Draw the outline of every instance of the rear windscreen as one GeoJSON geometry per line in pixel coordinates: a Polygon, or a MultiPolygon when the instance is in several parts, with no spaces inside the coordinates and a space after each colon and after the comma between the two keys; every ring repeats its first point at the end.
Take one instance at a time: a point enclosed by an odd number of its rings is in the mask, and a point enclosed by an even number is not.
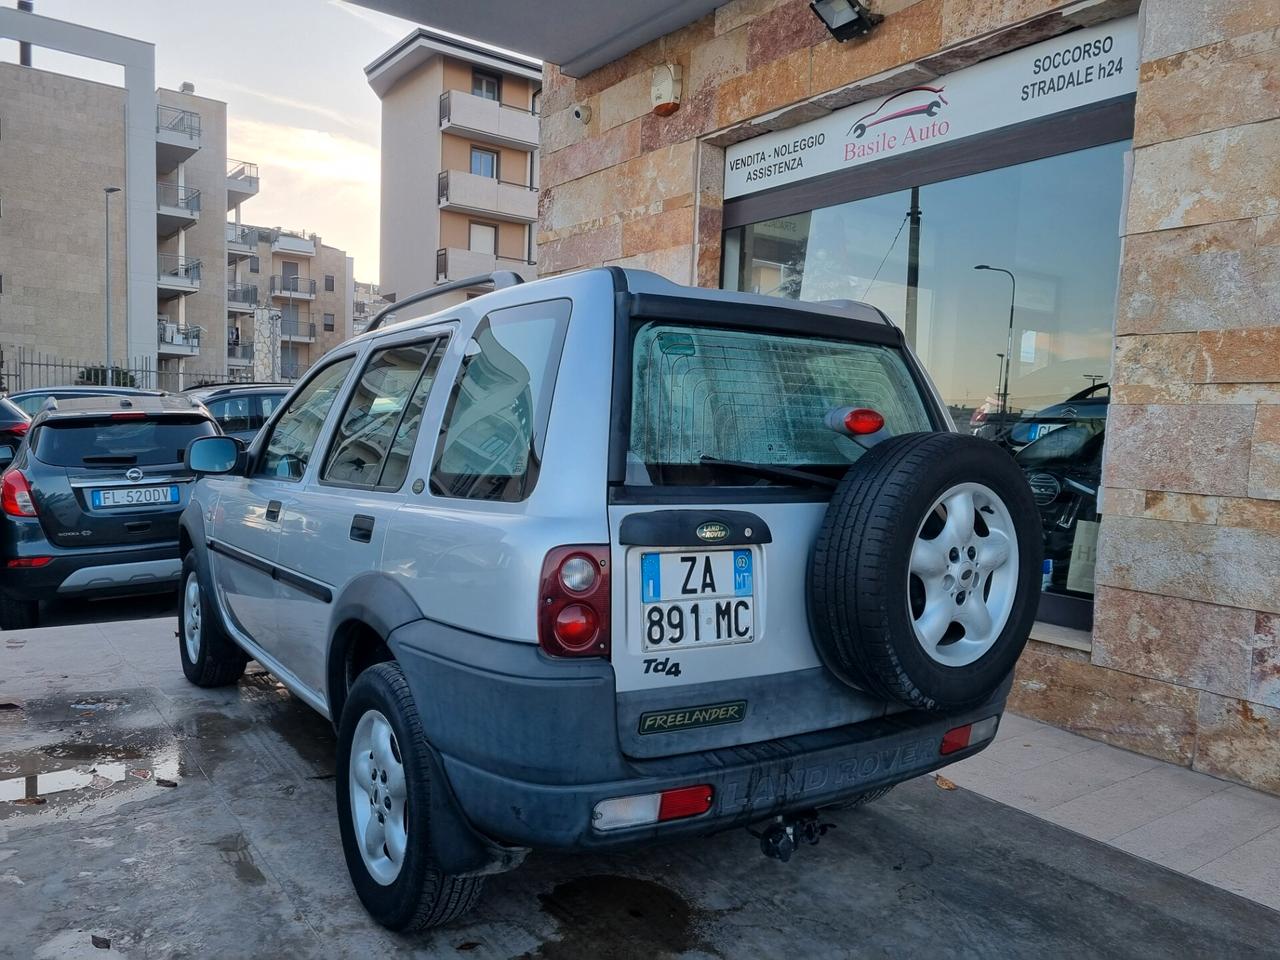
{"type": "Polygon", "coordinates": [[[33,443],[35,456],[44,463],[62,466],[160,465],[181,462],[187,445],[195,438],[217,434],[216,425],[204,418],[166,417],[147,420],[80,419],[45,423],[37,431],[33,443]]]}
{"type": "Polygon", "coordinates": [[[632,355],[632,404],[627,476],[628,483],[729,484],[766,482],[705,465],[702,458],[811,469],[837,476],[865,451],[857,443],[827,427],[824,420],[832,409],[851,406],[870,407],[884,416],[887,430],[896,434],[932,429],[927,408],[899,350],[889,346],[815,337],[663,323],[642,324],[635,332],[632,355]]]}

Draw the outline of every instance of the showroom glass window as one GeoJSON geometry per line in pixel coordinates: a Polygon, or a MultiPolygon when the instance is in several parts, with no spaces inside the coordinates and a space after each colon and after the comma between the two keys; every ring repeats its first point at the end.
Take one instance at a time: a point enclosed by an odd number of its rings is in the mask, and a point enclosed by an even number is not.
{"type": "Polygon", "coordinates": [[[901,327],[937,385],[959,429],[993,439],[1011,451],[1027,473],[1040,506],[1047,561],[1042,578],[1048,590],[1086,598],[1092,596],[1097,507],[1120,248],[1119,231],[1127,140],[735,228],[725,234],[725,284],[738,289],[803,300],[852,299],[873,303],[901,327]],[[974,270],[980,263],[1010,271],[1017,280],[1010,351],[1010,277],[994,270],[974,270]]]}

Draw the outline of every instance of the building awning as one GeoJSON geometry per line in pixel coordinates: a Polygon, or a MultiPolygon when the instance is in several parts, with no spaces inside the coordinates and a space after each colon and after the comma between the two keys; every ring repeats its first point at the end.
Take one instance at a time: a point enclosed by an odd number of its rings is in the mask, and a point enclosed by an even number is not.
{"type": "Polygon", "coordinates": [[[542,0],[534,5],[526,0],[488,0],[482,3],[443,4],[432,0],[353,0],[359,5],[557,64],[565,74],[577,78],[620,57],[650,41],[689,24],[715,9],[725,0],[542,0]]]}

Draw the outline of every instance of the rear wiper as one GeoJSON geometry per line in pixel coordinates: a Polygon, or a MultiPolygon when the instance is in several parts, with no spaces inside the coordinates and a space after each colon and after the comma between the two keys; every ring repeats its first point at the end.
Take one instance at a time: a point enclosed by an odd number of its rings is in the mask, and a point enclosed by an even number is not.
{"type": "Polygon", "coordinates": [[[137,455],[88,455],[81,458],[83,463],[90,464],[133,464],[137,462],[137,455]]]}
{"type": "Polygon", "coordinates": [[[763,477],[783,480],[787,482],[834,489],[838,486],[838,480],[816,473],[779,466],[732,460],[726,460],[706,455],[700,457],[701,464],[718,466],[755,474],[763,477]]]}

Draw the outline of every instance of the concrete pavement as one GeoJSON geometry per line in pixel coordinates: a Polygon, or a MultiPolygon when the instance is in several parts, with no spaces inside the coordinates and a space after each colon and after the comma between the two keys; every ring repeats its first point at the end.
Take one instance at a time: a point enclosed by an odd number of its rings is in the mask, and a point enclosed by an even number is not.
{"type": "Polygon", "coordinates": [[[838,829],[785,865],[764,859],[744,831],[610,857],[532,856],[519,871],[491,879],[478,912],[449,928],[414,937],[396,937],[371,924],[351,891],[335,832],[333,736],[327,724],[257,668],[234,689],[204,692],[187,684],[178,668],[174,621],[167,618],[11,632],[0,639],[0,705],[0,754],[0,957],[358,957],[391,950],[414,956],[507,958],[808,957],[1280,956],[1280,913],[1042,818],[1066,805],[1147,773],[1152,767],[1029,813],[977,793],[1009,790],[1020,751],[1033,771],[1096,747],[1075,751],[1025,721],[1008,721],[990,760],[1001,768],[952,768],[960,789],[944,791],[930,777],[904,785],[876,805],[831,815],[838,829]]]}

